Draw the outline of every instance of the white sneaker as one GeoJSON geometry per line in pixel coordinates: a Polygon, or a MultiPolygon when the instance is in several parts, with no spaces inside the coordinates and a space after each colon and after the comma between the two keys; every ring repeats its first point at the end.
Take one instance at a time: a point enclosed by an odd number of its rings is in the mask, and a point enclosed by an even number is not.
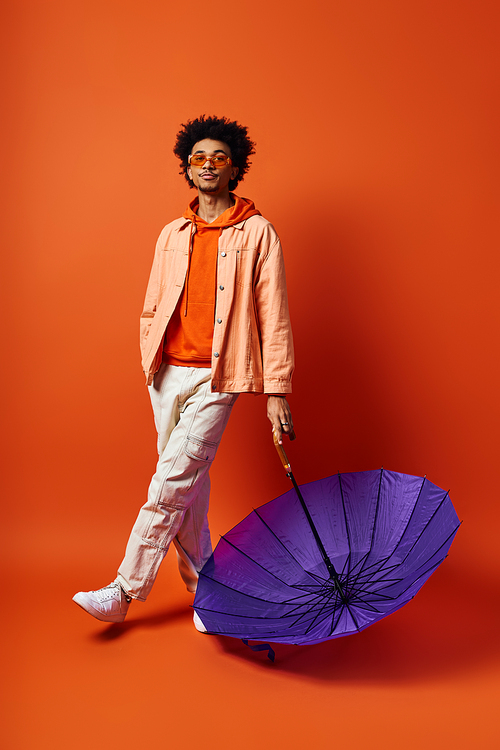
{"type": "Polygon", "coordinates": [[[79,592],[73,597],[73,601],[90,614],[100,621],[117,623],[122,622],[125,618],[131,601],[131,597],[127,595],[117,580],[107,586],[99,590],[86,592],[79,592]]]}
{"type": "Polygon", "coordinates": [[[196,611],[194,611],[193,620],[195,627],[198,631],[202,633],[206,633],[208,632],[200,617],[199,616],[196,611]]]}

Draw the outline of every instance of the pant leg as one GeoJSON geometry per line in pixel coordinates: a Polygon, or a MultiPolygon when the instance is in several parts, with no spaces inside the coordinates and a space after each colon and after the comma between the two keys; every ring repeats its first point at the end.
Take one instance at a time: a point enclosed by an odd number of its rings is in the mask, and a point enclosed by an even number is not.
{"type": "Polygon", "coordinates": [[[159,460],[149,488],[147,501],[140,511],[127,545],[125,556],[118,571],[118,579],[127,592],[134,598],[144,601],[151,590],[160,565],[172,541],[179,532],[187,547],[186,552],[197,566],[208,550],[206,538],[209,534],[206,513],[208,509],[208,471],[215,455],[237,394],[211,393],[210,369],[162,366],[151,390],[151,395],[158,435],[159,460]],[[189,510],[186,528],[182,531],[184,519],[189,510]]]}
{"type": "Polygon", "coordinates": [[[186,511],[182,524],[174,540],[173,539],[176,548],[179,572],[189,592],[195,593],[197,584],[199,572],[212,553],[212,547],[208,519],[210,487],[210,479],[208,471],[201,481],[196,503],[192,504],[186,511]]]}

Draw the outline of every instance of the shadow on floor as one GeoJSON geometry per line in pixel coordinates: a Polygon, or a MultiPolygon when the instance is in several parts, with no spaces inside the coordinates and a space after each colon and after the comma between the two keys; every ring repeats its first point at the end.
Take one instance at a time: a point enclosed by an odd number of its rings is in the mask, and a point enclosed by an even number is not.
{"type": "Polygon", "coordinates": [[[143,617],[132,617],[124,622],[119,624],[111,624],[107,625],[103,623],[105,629],[90,636],[91,639],[98,642],[106,642],[116,640],[126,636],[135,630],[142,629],[151,629],[164,627],[176,621],[184,619],[188,620],[192,620],[192,610],[184,604],[174,609],[170,608],[166,608],[151,615],[143,617]]]}
{"type": "MultiPolygon", "coordinates": [[[[498,606],[500,587],[497,577],[492,574],[476,575],[474,571],[464,573],[450,565],[445,565],[426,584],[413,601],[397,612],[356,635],[334,639],[311,646],[294,646],[283,644],[272,644],[276,656],[274,664],[267,657],[267,651],[254,652],[239,639],[221,636],[200,636],[193,630],[193,637],[210,639],[211,648],[214,642],[222,658],[243,660],[259,669],[268,668],[313,679],[337,682],[376,681],[407,683],[471,671],[486,663],[498,660],[500,653],[500,611],[498,606]]],[[[104,643],[123,638],[137,630],[163,628],[183,619],[192,628],[192,608],[183,604],[173,608],[165,608],[145,617],[131,617],[125,623],[106,625],[105,629],[90,636],[93,641],[104,643]]]]}
{"type": "Polygon", "coordinates": [[[295,646],[283,644],[272,644],[276,657],[274,664],[267,658],[267,652],[254,653],[238,639],[214,635],[222,654],[257,664],[262,667],[329,681],[362,681],[411,682],[449,675],[475,669],[482,664],[498,660],[500,653],[500,611],[498,604],[500,589],[498,578],[476,577],[472,574],[459,576],[450,566],[444,566],[413,600],[402,609],[356,635],[334,639],[313,646],[295,646]]]}

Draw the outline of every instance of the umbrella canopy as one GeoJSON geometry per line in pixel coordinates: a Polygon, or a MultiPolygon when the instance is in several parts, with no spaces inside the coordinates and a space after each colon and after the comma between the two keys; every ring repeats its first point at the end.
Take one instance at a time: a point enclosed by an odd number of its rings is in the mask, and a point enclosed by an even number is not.
{"type": "Polygon", "coordinates": [[[426,479],[385,470],[336,475],[298,487],[289,471],[295,488],[255,510],[223,537],[200,573],[194,607],[208,632],[246,639],[293,644],[311,644],[357,632],[400,608],[414,596],[446,556],[460,523],[448,494],[426,479]]]}

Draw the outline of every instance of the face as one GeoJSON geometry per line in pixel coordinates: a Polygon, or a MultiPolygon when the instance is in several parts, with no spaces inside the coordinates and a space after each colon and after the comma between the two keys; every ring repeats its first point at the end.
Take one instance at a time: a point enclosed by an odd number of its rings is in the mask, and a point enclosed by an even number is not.
{"type": "MultiPolygon", "coordinates": [[[[235,178],[238,173],[238,168],[230,164],[220,168],[216,168],[208,161],[200,167],[188,165],[187,172],[189,177],[200,192],[214,194],[222,194],[229,190],[228,186],[230,181],[235,178]]],[[[220,141],[209,139],[203,139],[194,145],[191,154],[203,154],[207,156],[212,156],[219,154],[231,157],[231,152],[227,144],[220,141]]]]}

